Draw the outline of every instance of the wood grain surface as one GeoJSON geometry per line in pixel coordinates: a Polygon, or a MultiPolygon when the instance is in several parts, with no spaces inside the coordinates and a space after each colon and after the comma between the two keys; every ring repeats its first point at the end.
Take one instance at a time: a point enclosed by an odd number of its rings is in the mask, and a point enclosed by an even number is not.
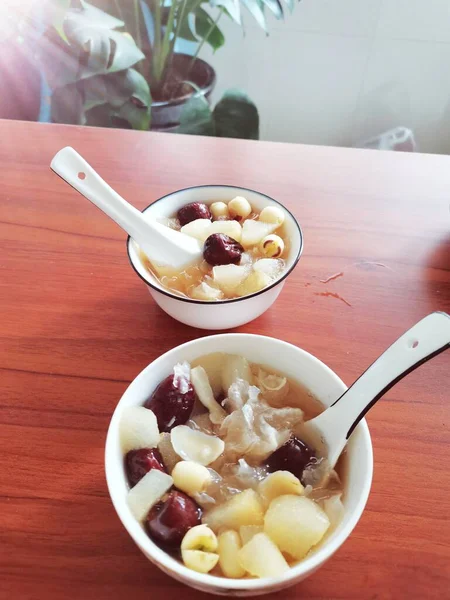
{"type": "MultiPolygon", "coordinates": [[[[450,159],[446,157],[156,134],[0,121],[0,375],[1,379],[0,592],[1,600],[160,599],[198,598],[207,596],[183,587],[151,565],[133,543],[119,521],[110,502],[105,481],[103,459],[105,436],[112,411],[129,383],[149,362],[178,344],[209,333],[178,324],[157,307],[127,262],[124,232],[49,170],[50,159],[63,146],[72,145],[125,197],[140,208],[174,189],[200,184],[227,183],[253,188],[275,197],[295,213],[305,232],[305,252],[273,309],[238,331],[266,334],[295,344],[318,356],[350,384],[395,338],[429,312],[450,309],[450,159]]],[[[382,600],[450,598],[450,353],[443,353],[401,382],[371,411],[368,420],[374,447],[375,468],[372,490],[365,513],[348,541],[318,573],[282,594],[282,598],[382,600]]]]}

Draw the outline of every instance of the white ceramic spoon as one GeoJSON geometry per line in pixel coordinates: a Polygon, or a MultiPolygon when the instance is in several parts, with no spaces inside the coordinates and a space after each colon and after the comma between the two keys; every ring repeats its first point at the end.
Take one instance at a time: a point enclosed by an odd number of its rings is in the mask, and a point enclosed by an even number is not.
{"type": "Polygon", "coordinates": [[[398,339],[361,375],[351,387],[326,410],[303,426],[301,436],[321,453],[327,456],[331,468],[334,467],[352,432],[366,413],[382,396],[400,380],[422,364],[450,347],[450,316],[443,312],[435,312],[421,320],[398,339]]]}
{"type": "Polygon", "coordinates": [[[51,165],[52,170],[90,201],[111,218],[135,240],[156,269],[167,267],[174,270],[181,270],[199,261],[202,257],[203,247],[197,239],[172,229],[154,221],[147,220],[140,211],[127,202],[105,182],[91,166],[71,147],[66,147],[59,151],[52,160],[51,165]]]}

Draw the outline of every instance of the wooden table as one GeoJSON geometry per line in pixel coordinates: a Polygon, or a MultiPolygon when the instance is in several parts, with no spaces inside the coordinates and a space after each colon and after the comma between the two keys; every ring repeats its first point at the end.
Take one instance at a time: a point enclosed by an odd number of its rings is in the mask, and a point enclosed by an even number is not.
{"type": "MultiPolygon", "coordinates": [[[[2,474],[0,480],[0,598],[9,600],[142,599],[179,600],[206,596],[180,586],[147,562],[122,527],[109,500],[103,468],[104,441],[111,413],[130,381],[157,356],[179,344],[209,333],[176,323],[157,307],[127,262],[124,234],[116,225],[54,175],[49,168],[50,159],[62,146],[73,145],[122,195],[141,208],[171,190],[197,184],[226,183],[255,188],[280,200],[296,214],[305,231],[304,255],[273,309],[239,331],[267,334],[301,346],[323,360],[350,384],[396,337],[430,311],[450,311],[450,159],[446,157],[179,136],[0,121],[0,341],[2,474]]],[[[372,491],[365,513],[348,541],[319,573],[284,594],[284,598],[382,600],[450,598],[450,353],[444,353],[401,382],[372,410],[368,419],[374,446],[375,467],[372,491]]]]}

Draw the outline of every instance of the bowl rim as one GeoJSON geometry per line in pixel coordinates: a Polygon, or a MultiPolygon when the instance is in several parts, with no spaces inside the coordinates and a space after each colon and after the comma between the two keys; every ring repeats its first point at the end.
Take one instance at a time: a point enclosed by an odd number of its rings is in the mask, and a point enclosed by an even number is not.
{"type": "Polygon", "coordinates": [[[144,549],[129,529],[126,516],[116,504],[113,493],[116,484],[112,479],[109,465],[113,451],[111,437],[112,426],[117,427],[120,421],[117,412],[118,407],[130,388],[137,380],[145,377],[145,373],[169,355],[208,340],[217,342],[215,348],[220,348],[220,341],[224,338],[251,338],[256,344],[267,339],[300,354],[320,367],[345,391],[347,386],[334,371],[314,355],[295,345],[280,339],[258,334],[236,333],[223,333],[192,340],[174,347],[157,357],[143,369],[133,380],[122,395],[114,410],[108,429],[105,445],[105,472],[110,499],[122,524],[130,537],[151,562],[170,576],[197,589],[209,589],[210,593],[253,594],[275,591],[289,586],[311,574],[328,560],[348,538],[363,514],[371,488],[373,473],[373,448],[367,421],[363,418],[355,429],[360,431],[366,448],[365,461],[365,475],[356,506],[350,514],[346,527],[331,544],[327,543],[311,556],[307,557],[292,567],[283,576],[257,579],[233,579],[194,572],[158,547],[151,539],[147,537],[149,545],[144,549]]]}
{"type": "Polygon", "coordinates": [[[130,254],[131,240],[131,236],[128,235],[126,242],[127,255],[131,266],[140,279],[147,285],[154,290],[170,298],[184,302],[200,305],[222,305],[234,303],[253,298],[268,291],[285,280],[297,265],[302,254],[304,245],[303,239],[303,231],[298,221],[291,211],[285,207],[282,203],[268,195],[251,188],[244,187],[225,184],[204,184],[196,186],[190,186],[176,190],[156,199],[144,208],[141,212],[144,213],[153,205],[175,194],[195,189],[210,188],[227,188],[251,192],[266,198],[282,207],[290,216],[298,231],[300,240],[298,253],[289,269],[279,278],[263,289],[248,295],[236,298],[211,301],[205,301],[179,296],[156,286],[139,272],[135,266],[130,254]]]}

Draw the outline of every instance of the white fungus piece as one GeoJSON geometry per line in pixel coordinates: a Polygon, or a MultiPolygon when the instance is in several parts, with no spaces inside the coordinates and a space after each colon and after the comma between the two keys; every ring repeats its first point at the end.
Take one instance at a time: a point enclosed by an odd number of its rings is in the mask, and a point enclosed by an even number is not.
{"type": "Polygon", "coordinates": [[[284,400],[289,392],[289,383],[286,377],[268,373],[259,367],[256,377],[256,381],[261,390],[261,393],[266,401],[272,406],[281,407],[284,405],[284,400]]]}
{"type": "Polygon", "coordinates": [[[223,422],[220,431],[225,443],[225,456],[231,461],[236,461],[240,458],[248,458],[255,462],[263,460],[287,441],[294,426],[303,421],[303,413],[300,409],[287,407],[278,409],[268,405],[263,399],[259,398],[259,388],[249,385],[248,398],[242,407],[232,412],[223,422]]]}
{"type": "Polygon", "coordinates": [[[193,498],[202,506],[206,508],[210,508],[217,503],[218,504],[226,501],[231,497],[241,492],[244,488],[239,482],[234,473],[236,469],[236,465],[223,466],[222,472],[224,476],[220,476],[215,470],[209,467],[208,470],[210,474],[211,480],[208,486],[204,492],[194,495],[193,498]]]}
{"type": "Polygon", "coordinates": [[[229,387],[227,397],[224,403],[225,407],[231,412],[241,409],[248,399],[249,386],[248,382],[242,379],[237,378],[235,382],[229,387]]]}
{"type": "Polygon", "coordinates": [[[287,430],[290,432],[296,427],[304,421],[304,414],[302,410],[298,408],[290,407],[276,408],[278,407],[269,407],[264,414],[265,419],[270,425],[278,430],[287,430]]]}
{"type": "Polygon", "coordinates": [[[216,504],[216,499],[208,494],[207,492],[199,492],[194,494],[193,493],[192,498],[203,508],[210,508],[216,504]]]}
{"type": "Polygon", "coordinates": [[[174,375],[173,386],[179,390],[181,394],[185,394],[189,391],[190,377],[190,366],[188,362],[184,361],[184,362],[176,364],[173,369],[174,375]]]}
{"type": "Polygon", "coordinates": [[[244,456],[251,446],[257,441],[256,436],[253,430],[252,414],[248,411],[244,412],[241,408],[231,413],[224,421],[220,429],[220,433],[224,440],[225,444],[225,454],[228,461],[232,462],[236,462],[240,457],[244,456]]]}
{"type": "Polygon", "coordinates": [[[268,474],[267,468],[263,466],[250,466],[245,459],[240,458],[237,465],[234,469],[235,477],[244,488],[256,488],[258,484],[267,478],[268,474]]]}
{"type": "Polygon", "coordinates": [[[313,458],[309,464],[304,468],[302,476],[302,480],[305,486],[311,485],[314,488],[320,485],[323,481],[327,480],[331,472],[330,464],[326,458],[320,457],[322,458],[313,458]]]}

